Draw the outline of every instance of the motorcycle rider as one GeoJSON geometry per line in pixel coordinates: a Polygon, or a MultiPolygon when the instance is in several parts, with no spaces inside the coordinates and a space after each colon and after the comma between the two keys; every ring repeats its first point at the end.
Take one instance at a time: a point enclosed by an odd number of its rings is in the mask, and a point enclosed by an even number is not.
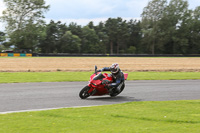
{"type": "Polygon", "coordinates": [[[120,90],[120,88],[118,86],[122,83],[124,82],[124,75],[122,71],[120,69],[118,64],[116,63],[113,64],[109,67],[105,67],[97,71],[97,72],[110,71],[113,78],[113,82],[111,83],[107,80],[105,80],[101,83],[103,84],[107,84],[107,89],[109,90],[110,94],[113,90],[119,92],[120,90]]]}

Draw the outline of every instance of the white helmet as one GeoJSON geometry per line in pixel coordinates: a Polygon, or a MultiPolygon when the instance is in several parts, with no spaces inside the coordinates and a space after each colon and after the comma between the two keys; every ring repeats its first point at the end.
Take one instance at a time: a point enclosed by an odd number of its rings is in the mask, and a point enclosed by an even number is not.
{"type": "Polygon", "coordinates": [[[116,63],[115,63],[111,65],[110,69],[111,73],[115,73],[114,74],[118,72],[119,70],[120,69],[118,64],[116,63]]]}

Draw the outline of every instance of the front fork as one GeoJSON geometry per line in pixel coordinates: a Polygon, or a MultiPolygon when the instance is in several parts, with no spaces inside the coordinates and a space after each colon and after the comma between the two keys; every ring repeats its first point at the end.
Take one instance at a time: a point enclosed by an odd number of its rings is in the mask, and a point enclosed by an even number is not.
{"type": "Polygon", "coordinates": [[[94,95],[97,91],[93,86],[94,85],[89,84],[88,85],[90,88],[88,92],[90,96],[94,95]]]}

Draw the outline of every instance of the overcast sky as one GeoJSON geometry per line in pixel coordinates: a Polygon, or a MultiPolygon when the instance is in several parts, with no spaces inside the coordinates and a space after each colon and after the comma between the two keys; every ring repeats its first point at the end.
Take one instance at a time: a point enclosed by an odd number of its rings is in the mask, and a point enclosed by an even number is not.
{"type": "MultiPolygon", "coordinates": [[[[46,0],[46,4],[50,5],[50,9],[45,15],[47,22],[50,20],[58,21],[59,19],[63,23],[69,24],[71,22],[75,22],[80,25],[85,25],[92,21],[95,23],[93,24],[97,24],[101,21],[105,22],[104,21],[111,17],[112,18],[121,17],[128,20],[131,19],[139,19],[144,7],[147,6],[149,0],[46,0]]],[[[188,0],[190,9],[194,9],[196,7],[200,5],[199,2],[200,0],[188,0]]],[[[2,15],[2,11],[5,9],[5,5],[3,4],[3,0],[0,0],[0,16],[2,15]]],[[[0,30],[2,30],[3,26],[1,22],[0,25],[0,30]]]]}

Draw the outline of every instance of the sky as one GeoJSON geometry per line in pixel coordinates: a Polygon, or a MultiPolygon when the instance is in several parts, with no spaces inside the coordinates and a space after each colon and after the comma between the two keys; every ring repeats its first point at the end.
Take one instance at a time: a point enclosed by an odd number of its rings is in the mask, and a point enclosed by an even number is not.
{"type": "MultiPolygon", "coordinates": [[[[150,0],[44,0],[46,1],[46,5],[50,5],[50,9],[47,13],[43,14],[45,15],[45,19],[47,23],[51,20],[54,20],[55,22],[60,21],[64,23],[68,24],[72,22],[76,22],[78,25],[82,25],[82,26],[86,25],[91,21],[93,21],[96,26],[100,21],[104,22],[109,18],[115,18],[120,17],[124,19],[125,20],[136,19],[140,19],[144,6],[145,8],[150,0]]],[[[189,9],[195,9],[195,7],[200,6],[199,2],[200,0],[188,0],[189,5],[189,9]]],[[[3,2],[3,0],[0,0],[0,16],[2,15],[2,11],[6,8],[3,2]]],[[[0,32],[4,27],[3,25],[0,21],[0,32]]]]}

